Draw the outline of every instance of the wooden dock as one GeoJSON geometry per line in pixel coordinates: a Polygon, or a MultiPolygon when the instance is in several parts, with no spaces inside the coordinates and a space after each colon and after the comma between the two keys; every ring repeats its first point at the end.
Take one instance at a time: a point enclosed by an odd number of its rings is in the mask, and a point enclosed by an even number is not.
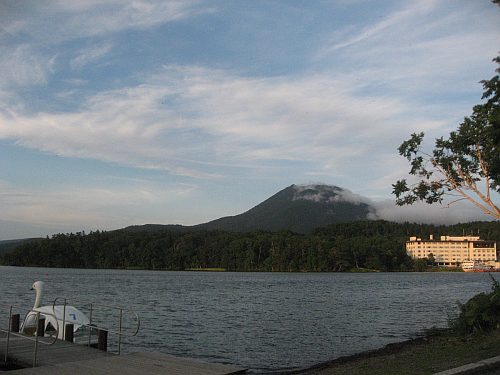
{"type": "MultiPolygon", "coordinates": [[[[127,375],[145,374],[156,375],[219,375],[244,374],[247,370],[231,365],[215,364],[203,362],[192,359],[181,358],[159,353],[152,353],[146,352],[117,355],[102,351],[89,347],[59,340],[54,345],[39,345],[37,355],[37,367],[33,367],[33,356],[34,342],[17,337],[11,337],[9,347],[9,362],[24,368],[5,372],[20,375],[127,375]]],[[[4,359],[6,335],[0,333],[0,361],[4,359]]]]}

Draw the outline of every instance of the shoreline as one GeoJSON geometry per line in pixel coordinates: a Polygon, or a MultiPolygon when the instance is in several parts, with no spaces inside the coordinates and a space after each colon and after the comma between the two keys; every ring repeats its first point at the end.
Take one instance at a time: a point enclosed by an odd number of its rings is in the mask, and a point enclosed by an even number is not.
{"type": "Polygon", "coordinates": [[[399,342],[388,344],[381,348],[341,357],[305,368],[286,371],[280,371],[265,373],[271,375],[345,375],[354,373],[361,375],[386,375],[403,373],[410,375],[431,374],[476,362],[500,355],[500,328],[488,333],[479,333],[466,336],[458,336],[450,328],[433,328],[421,336],[399,342]]]}
{"type": "MultiPolygon", "coordinates": [[[[425,343],[428,339],[427,335],[423,334],[410,339],[398,342],[390,343],[380,348],[363,351],[354,354],[342,356],[306,367],[286,370],[274,370],[267,372],[257,373],[260,375],[289,375],[302,374],[306,375],[335,366],[369,358],[377,357],[385,355],[393,355],[413,345],[419,345],[425,343]]],[[[438,331],[448,331],[448,328],[435,329],[438,331]]]]}
{"type": "Polygon", "coordinates": [[[416,273],[461,273],[468,274],[496,272],[500,272],[500,269],[491,271],[481,272],[466,272],[461,269],[454,268],[450,269],[429,269],[422,271],[407,270],[403,271],[388,271],[361,269],[354,269],[346,271],[312,271],[306,270],[300,271],[282,271],[260,270],[229,270],[222,268],[212,267],[214,268],[191,268],[179,270],[169,269],[132,267],[116,268],[103,268],[81,267],[52,267],[40,265],[10,265],[0,264],[0,267],[27,268],[62,269],[87,270],[132,271],[143,271],[166,272],[180,272],[193,273],[197,272],[210,273],[257,273],[288,274],[305,274],[309,273],[314,274],[368,274],[380,273],[382,274],[389,273],[407,273],[411,274],[416,273]]]}

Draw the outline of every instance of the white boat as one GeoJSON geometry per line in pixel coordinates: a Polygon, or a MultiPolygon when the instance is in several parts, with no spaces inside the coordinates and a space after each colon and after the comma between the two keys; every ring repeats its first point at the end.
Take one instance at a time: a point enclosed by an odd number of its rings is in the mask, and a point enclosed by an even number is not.
{"type": "Polygon", "coordinates": [[[472,261],[466,261],[462,262],[462,268],[464,272],[491,272],[496,270],[492,267],[487,265],[479,261],[475,260],[470,260],[472,261]]]}
{"type": "Polygon", "coordinates": [[[57,329],[58,338],[61,339],[64,337],[64,329],[63,324],[69,323],[73,324],[73,328],[75,335],[81,327],[88,327],[90,324],[88,317],[84,313],[73,306],[53,305],[41,306],[42,294],[43,294],[44,284],[42,281],[36,281],[30,289],[35,290],[36,294],[35,303],[33,308],[25,317],[21,326],[21,332],[32,334],[36,331],[37,313],[38,313],[45,318],[45,332],[49,335],[54,334],[57,329]]]}

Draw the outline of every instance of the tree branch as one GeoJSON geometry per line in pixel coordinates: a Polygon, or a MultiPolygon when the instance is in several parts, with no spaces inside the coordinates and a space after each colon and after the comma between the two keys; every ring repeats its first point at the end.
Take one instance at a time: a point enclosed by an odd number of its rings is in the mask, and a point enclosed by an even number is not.
{"type": "Polygon", "coordinates": [[[445,179],[451,186],[452,189],[459,193],[462,197],[475,205],[485,213],[494,217],[500,220],[500,209],[488,198],[483,195],[472,178],[464,178],[465,175],[462,169],[458,166],[457,171],[461,179],[466,183],[465,187],[454,179],[450,170],[447,171],[434,160],[433,164],[436,169],[445,179]],[[465,192],[463,188],[471,190],[480,200],[474,198],[465,192]]]}

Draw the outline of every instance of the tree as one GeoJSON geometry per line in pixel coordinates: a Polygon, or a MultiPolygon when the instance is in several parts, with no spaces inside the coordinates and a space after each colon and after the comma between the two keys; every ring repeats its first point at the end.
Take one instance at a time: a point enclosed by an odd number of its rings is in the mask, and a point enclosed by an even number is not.
{"type": "Polygon", "coordinates": [[[483,293],[477,294],[464,304],[459,304],[460,312],[459,316],[450,321],[450,326],[459,333],[465,334],[469,334],[477,331],[481,331],[485,332],[500,328],[500,283],[490,275],[491,280],[492,278],[492,290],[489,294],[483,293]]]}
{"type": "MultiPolygon", "coordinates": [[[[492,199],[492,194],[500,193],[500,80],[499,76],[500,68],[496,68],[497,74],[489,80],[481,81],[484,89],[482,99],[487,99],[484,103],[474,106],[471,116],[465,118],[456,131],[451,132],[448,139],[440,138],[436,139],[434,150],[430,153],[425,152],[422,148],[424,133],[415,133],[398,148],[399,154],[407,158],[411,165],[410,174],[416,176],[419,181],[413,185],[409,185],[406,179],[399,180],[393,185],[393,193],[396,197],[396,205],[410,205],[418,201],[423,201],[429,204],[442,203],[444,196],[447,195],[455,197],[449,204],[462,200],[467,200],[475,205],[485,213],[500,220],[500,209],[492,199]]],[[[493,60],[500,65],[500,55],[493,60]]]]}
{"type": "Polygon", "coordinates": [[[434,253],[429,253],[427,258],[429,265],[434,266],[435,264],[435,258],[433,254],[434,253]]]}

